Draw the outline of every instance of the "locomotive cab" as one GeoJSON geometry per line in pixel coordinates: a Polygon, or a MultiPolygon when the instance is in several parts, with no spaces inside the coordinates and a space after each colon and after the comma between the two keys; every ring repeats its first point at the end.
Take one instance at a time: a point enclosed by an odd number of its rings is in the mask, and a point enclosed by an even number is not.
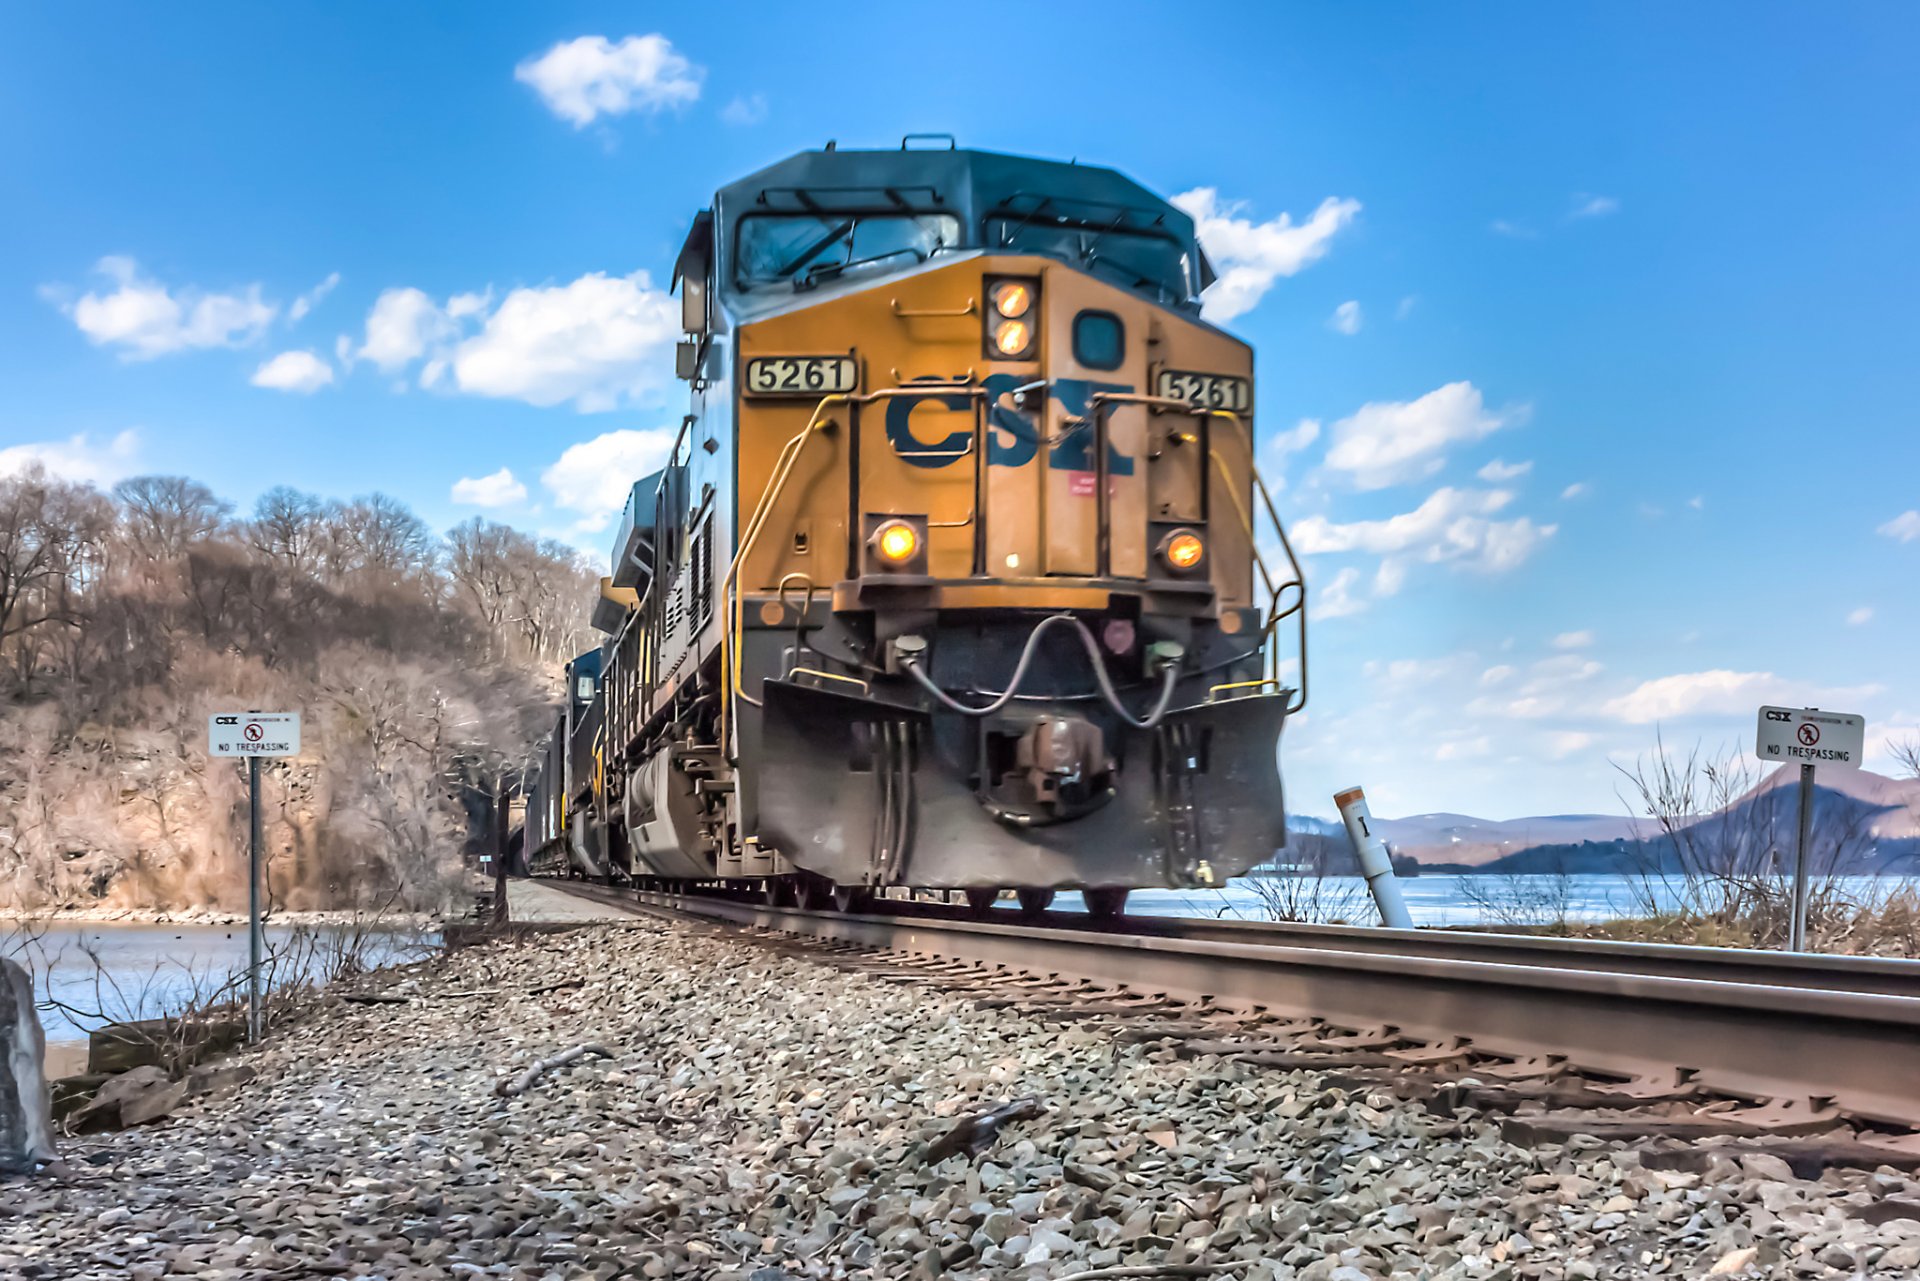
{"type": "Polygon", "coordinates": [[[678,362],[692,408],[666,470],[678,540],[659,539],[647,585],[611,646],[609,772],[629,836],[672,810],[671,856],[638,856],[643,873],[774,878],[849,886],[1125,888],[1216,883],[1269,858],[1285,839],[1276,757],[1281,725],[1304,699],[1304,584],[1253,466],[1251,349],[1199,318],[1199,295],[1213,277],[1187,215],[1112,170],[962,150],[826,151],[798,155],[723,189],[696,222],[676,267],[687,337],[678,362]],[[1284,624],[1301,666],[1283,670],[1274,643],[1284,624]]]}

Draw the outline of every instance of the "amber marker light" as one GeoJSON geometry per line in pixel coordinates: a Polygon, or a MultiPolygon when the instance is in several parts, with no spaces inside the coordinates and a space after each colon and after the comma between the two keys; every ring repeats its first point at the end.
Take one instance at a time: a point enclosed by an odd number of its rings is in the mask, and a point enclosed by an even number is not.
{"type": "Polygon", "coordinates": [[[993,309],[1000,315],[1009,318],[1017,318],[1025,315],[1032,306],[1032,291],[1027,284],[1016,282],[1005,282],[995,287],[992,294],[993,309]]]}
{"type": "Polygon", "coordinates": [[[994,345],[1003,356],[1013,357],[1023,355],[1031,344],[1031,331],[1025,321],[1010,319],[998,323],[993,332],[994,345]]]}
{"type": "Polygon", "coordinates": [[[1169,534],[1161,544],[1160,553],[1164,561],[1176,571],[1187,572],[1197,568],[1205,557],[1205,546],[1198,534],[1188,530],[1178,530],[1169,534]]]}
{"type": "Polygon", "coordinates": [[[918,551],[919,535],[910,523],[895,520],[884,523],[873,534],[871,544],[879,557],[884,561],[894,565],[902,564],[912,559],[918,551]]]}

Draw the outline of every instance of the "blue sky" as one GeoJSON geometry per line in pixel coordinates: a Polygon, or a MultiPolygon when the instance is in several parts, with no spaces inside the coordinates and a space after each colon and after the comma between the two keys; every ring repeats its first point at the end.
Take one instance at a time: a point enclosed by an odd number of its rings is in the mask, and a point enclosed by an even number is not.
{"type": "Polygon", "coordinates": [[[444,527],[478,512],[598,549],[617,497],[675,419],[664,284],[685,225],[718,184],[825,139],[886,147],[911,130],[952,130],[965,145],[1113,164],[1199,213],[1210,252],[1234,277],[1208,308],[1258,349],[1258,422],[1315,590],[1313,706],[1282,752],[1294,807],[1326,813],[1335,787],[1363,782],[1380,813],[1617,811],[1615,768],[1655,741],[1733,745],[1750,737],[1758,703],[1809,701],[1866,714],[1875,740],[1920,734],[1920,312],[1920,125],[1910,77],[1920,13],[1884,6],[1029,6],[1016,28],[792,6],[286,4],[8,8],[0,17],[0,470],[34,459],[97,484],[145,470],[192,474],[243,505],[278,482],[341,497],[380,488],[444,527]]]}

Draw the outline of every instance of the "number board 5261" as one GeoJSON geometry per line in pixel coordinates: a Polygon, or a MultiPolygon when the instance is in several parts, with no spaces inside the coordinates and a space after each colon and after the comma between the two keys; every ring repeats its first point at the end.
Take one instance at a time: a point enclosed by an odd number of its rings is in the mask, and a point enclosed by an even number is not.
{"type": "Polygon", "coordinates": [[[852,392],[858,385],[858,370],[856,360],[850,355],[832,356],[773,356],[752,358],[747,362],[745,388],[747,394],[757,396],[821,396],[852,392]]]}
{"type": "Polygon", "coordinates": [[[1203,409],[1217,409],[1245,415],[1251,408],[1251,390],[1249,380],[1234,375],[1178,370],[1160,370],[1155,393],[1162,398],[1185,401],[1203,409]]]}

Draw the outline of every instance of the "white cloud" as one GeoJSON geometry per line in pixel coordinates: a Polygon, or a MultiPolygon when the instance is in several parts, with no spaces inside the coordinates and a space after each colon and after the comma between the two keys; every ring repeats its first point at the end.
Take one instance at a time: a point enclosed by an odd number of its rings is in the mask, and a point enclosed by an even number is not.
{"type": "Polygon", "coordinates": [[[1405,320],[1413,313],[1418,302],[1418,295],[1407,295],[1399,300],[1395,310],[1395,320],[1405,320]]]}
{"type": "Polygon", "coordinates": [[[1474,758],[1489,755],[1493,749],[1490,737],[1483,735],[1470,738],[1456,739],[1441,743],[1435,751],[1434,759],[1441,762],[1474,758]]]}
{"type": "Polygon", "coordinates": [[[1846,617],[1846,622],[1851,626],[1861,626],[1870,622],[1876,614],[1872,606],[1862,606],[1851,611],[1846,617]]]}
{"type": "Polygon", "coordinates": [[[1876,528],[1879,534],[1903,543],[1920,539],[1920,510],[1908,510],[1876,528]]]}
{"type": "MultiPolygon", "coordinates": [[[[1472,714],[1526,720],[1535,720],[1567,712],[1575,687],[1591,681],[1605,669],[1602,664],[1574,653],[1563,653],[1534,662],[1527,670],[1526,679],[1508,694],[1493,697],[1481,696],[1470,701],[1466,706],[1472,714]]],[[[1515,673],[1514,668],[1502,666],[1482,675],[1482,685],[1490,687],[1505,686],[1515,673]],[[1487,680],[1496,671],[1502,674],[1496,681],[1487,680]]]]}
{"type": "Polygon", "coordinates": [[[661,34],[626,37],[615,44],[599,34],[558,43],[541,56],[524,61],[515,68],[515,79],[532,87],[554,113],[580,129],[599,117],[682,108],[698,100],[705,71],[674,50],[670,41],[661,34]]]}
{"type": "Polygon", "coordinates": [[[102,445],[95,445],[88,434],[82,433],[62,441],[35,442],[0,448],[0,476],[14,475],[37,463],[50,473],[63,479],[105,487],[135,473],[137,469],[138,434],[130,429],[120,432],[102,445]]]}
{"type": "Polygon", "coordinates": [[[542,480],[557,504],[583,514],[588,529],[601,528],[623,508],[633,483],[664,464],[677,434],[670,428],[640,429],[622,429],[604,433],[590,440],[570,446],[542,475],[542,480]]]}
{"type": "Polygon", "coordinates": [[[1512,665],[1500,664],[1487,669],[1480,675],[1480,685],[1491,688],[1499,686],[1510,680],[1516,673],[1516,669],[1512,665]]]}
{"type": "Polygon", "coordinates": [[[1551,643],[1554,648],[1565,651],[1590,647],[1594,641],[1594,633],[1590,630],[1579,630],[1561,633],[1554,637],[1551,643]]]}
{"type": "Polygon", "coordinates": [[[296,323],[302,319],[340,283],[341,277],[339,271],[333,271],[312,290],[298,297],[288,309],[288,323],[296,323]]]}
{"type": "Polygon", "coordinates": [[[176,291],[140,274],[137,263],[129,257],[111,256],[100,259],[95,270],[116,285],[109,293],[89,292],[68,303],[65,291],[51,286],[41,294],[58,304],[92,344],[119,347],[124,360],[148,359],[183,350],[243,346],[258,339],[277,313],[277,305],[264,301],[258,283],[233,293],[207,293],[185,285],[176,291]]]}
{"type": "Polygon", "coordinates": [[[1327,620],[1348,616],[1362,612],[1368,608],[1367,603],[1355,596],[1353,590],[1358,578],[1358,571],[1350,566],[1341,569],[1319,593],[1318,599],[1311,612],[1314,619],[1327,620]]]}
{"type": "Polygon", "coordinates": [[[491,508],[524,503],[528,492],[524,484],[516,479],[509,468],[503,466],[498,472],[476,478],[460,478],[451,487],[452,502],[491,508]]]}
{"type": "Polygon", "coordinates": [[[1327,325],[1336,332],[1350,336],[1358,333],[1364,324],[1364,315],[1360,304],[1355,299],[1338,304],[1327,325]]]}
{"type": "Polygon", "coordinates": [[[1762,704],[1817,706],[1846,706],[1880,693],[1880,687],[1872,685],[1837,689],[1821,689],[1780,678],[1770,672],[1740,672],[1720,669],[1701,672],[1677,674],[1645,681],[1632,690],[1603,704],[1602,714],[1630,723],[1643,724],[1692,715],[1755,715],[1762,704]]]}
{"type": "Polygon", "coordinates": [[[1277,432],[1270,437],[1268,444],[1269,451],[1280,457],[1305,449],[1317,440],[1321,432],[1321,423],[1312,419],[1301,419],[1294,428],[1277,432]]]}
{"type": "Polygon", "coordinates": [[[309,395],[334,381],[334,373],[330,365],[310,350],[291,350],[279,354],[260,365],[250,380],[254,386],[309,395]]]}
{"type": "Polygon", "coordinates": [[[472,394],[517,399],[544,407],[571,401],[583,412],[609,410],[657,391],[667,380],[670,350],[681,333],[678,309],[669,294],[654,288],[646,271],[619,278],[595,272],[564,285],[517,289],[508,294],[477,334],[461,342],[452,354],[451,367],[458,389],[472,394]]]}
{"type": "Polygon", "coordinates": [[[1704,510],[1705,501],[1703,495],[1696,495],[1688,500],[1688,505],[1692,510],[1704,510]]]}
{"type": "Polygon", "coordinates": [[[1496,413],[1486,410],[1481,393],[1468,381],[1451,382],[1410,402],[1371,402],[1331,427],[1332,444],[1324,460],[1328,468],[1348,473],[1357,489],[1377,489],[1432,474],[1443,465],[1442,451],[1452,445],[1480,439],[1501,428],[1525,419],[1525,406],[1496,413]]]}
{"type": "Polygon", "coordinates": [[[1239,215],[1245,206],[1237,202],[1221,202],[1216,188],[1198,188],[1173,197],[1172,203],[1195,219],[1197,234],[1220,276],[1203,297],[1203,315],[1221,324],[1251,310],[1280,277],[1290,277],[1327,254],[1333,236],[1352,221],[1362,208],[1358,200],[1327,198],[1304,223],[1295,224],[1286,212],[1259,224],[1239,215]]]}
{"type": "Polygon", "coordinates": [[[761,123],[767,118],[769,109],[767,100],[763,94],[756,93],[746,96],[736,96],[722,109],[720,116],[724,123],[736,126],[749,126],[761,123]]]}
{"type": "Polygon", "coordinates": [[[1590,487],[1584,482],[1575,482],[1564,488],[1560,496],[1564,500],[1572,500],[1583,496],[1588,492],[1590,487]]]}
{"type": "Polygon", "coordinates": [[[1596,737],[1591,733],[1579,731],[1561,731],[1548,734],[1548,757],[1553,760],[1562,760],[1585,749],[1594,743],[1596,737]]]}
{"type": "Polygon", "coordinates": [[[491,291],[456,294],[443,305],[415,287],[384,290],[370,311],[359,355],[391,374],[416,361],[423,361],[417,383],[426,388],[523,401],[545,407],[571,402],[582,412],[604,411],[653,395],[667,382],[671,347],[680,334],[677,304],[642,271],[621,278],[593,272],[565,284],[514,288],[495,306],[491,291]]]}
{"type": "Polygon", "coordinates": [[[1536,238],[1538,233],[1523,225],[1504,219],[1496,219],[1490,225],[1490,230],[1497,234],[1513,238],[1529,239],[1536,238]]]}
{"type": "Polygon", "coordinates": [[[1496,484],[1506,482],[1528,474],[1533,466],[1533,461],[1525,461],[1511,464],[1497,458],[1484,465],[1476,474],[1481,480],[1496,484]]]}
{"type": "Polygon", "coordinates": [[[1595,218],[1611,215],[1620,209],[1621,203],[1617,198],[1578,192],[1573,199],[1573,206],[1568,216],[1571,219],[1595,218]]]}
{"type": "Polygon", "coordinates": [[[384,372],[390,373],[419,358],[431,347],[451,339],[457,331],[451,316],[418,288],[390,288],[380,294],[367,317],[365,339],[356,354],[361,358],[371,360],[384,372]]]}
{"type": "Polygon", "coordinates": [[[1359,552],[1383,556],[1373,587],[1377,596],[1392,595],[1401,587],[1409,563],[1451,563],[1489,573],[1506,571],[1523,563],[1541,543],[1558,531],[1555,525],[1538,525],[1526,516],[1504,521],[1490,518],[1512,500],[1508,491],[1466,491],[1443,486],[1413,511],[1385,519],[1335,523],[1320,515],[1298,522],[1293,544],[1306,555],[1359,552]]]}

